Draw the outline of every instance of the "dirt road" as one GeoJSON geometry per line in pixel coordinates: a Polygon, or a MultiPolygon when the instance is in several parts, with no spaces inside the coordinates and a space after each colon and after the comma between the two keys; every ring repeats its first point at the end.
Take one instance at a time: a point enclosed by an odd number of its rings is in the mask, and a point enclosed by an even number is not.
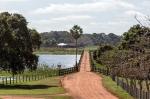
{"type": "Polygon", "coordinates": [[[80,68],[80,72],[74,74],[68,75],[63,78],[62,83],[64,87],[68,92],[74,99],[119,99],[113,95],[105,89],[102,85],[102,78],[96,74],[91,72],[90,71],[90,65],[89,56],[89,52],[85,51],[82,59],[80,68]]]}

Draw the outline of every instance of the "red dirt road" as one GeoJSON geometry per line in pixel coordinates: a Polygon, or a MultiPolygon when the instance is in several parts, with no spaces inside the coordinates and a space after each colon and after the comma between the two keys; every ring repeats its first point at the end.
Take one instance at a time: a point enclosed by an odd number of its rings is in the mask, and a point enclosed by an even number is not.
{"type": "Polygon", "coordinates": [[[117,97],[113,95],[105,89],[102,85],[102,78],[96,74],[91,72],[90,71],[90,65],[89,56],[89,52],[85,51],[83,56],[80,68],[80,72],[74,74],[68,75],[63,78],[62,83],[65,89],[68,91],[69,95],[70,95],[75,99],[118,99],[117,97]]]}

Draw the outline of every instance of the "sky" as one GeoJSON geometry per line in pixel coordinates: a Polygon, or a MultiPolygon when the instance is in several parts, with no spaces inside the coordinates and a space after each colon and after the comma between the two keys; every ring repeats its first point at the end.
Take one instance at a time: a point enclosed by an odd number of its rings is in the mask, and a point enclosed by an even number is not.
{"type": "Polygon", "coordinates": [[[27,19],[28,23],[28,27],[36,29],[39,32],[60,31],[69,31],[69,29],[73,27],[73,25],[77,24],[83,28],[84,33],[114,33],[118,35],[122,35],[125,32],[132,26],[139,23],[134,19],[135,14],[138,18],[138,19],[143,21],[143,17],[150,15],[150,0],[0,0],[0,12],[9,11],[7,12],[13,13],[17,13],[21,14],[27,19]]]}

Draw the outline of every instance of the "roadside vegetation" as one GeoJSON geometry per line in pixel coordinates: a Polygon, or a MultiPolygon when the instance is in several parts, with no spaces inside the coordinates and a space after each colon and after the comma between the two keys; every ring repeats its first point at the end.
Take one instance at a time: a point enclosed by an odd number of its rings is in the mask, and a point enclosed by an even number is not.
{"type": "Polygon", "coordinates": [[[98,49],[93,52],[93,57],[95,61],[99,64],[103,65],[110,73],[113,78],[116,76],[124,78],[126,78],[125,81],[129,84],[140,89],[141,90],[149,91],[150,90],[149,86],[150,87],[148,83],[149,83],[150,73],[150,52],[150,45],[149,41],[150,36],[150,32],[149,28],[140,26],[141,25],[135,25],[129,29],[129,31],[124,33],[123,36],[121,43],[116,47],[109,45],[101,45],[98,49]],[[145,88],[144,84],[142,83],[146,83],[146,88],[145,88]],[[140,71],[140,75],[139,73],[140,71]]]}
{"type": "Polygon", "coordinates": [[[17,95],[25,96],[23,95],[27,96],[36,97],[41,97],[47,99],[51,98],[54,99],[71,99],[71,97],[66,95],[65,96],[65,91],[62,87],[60,81],[60,77],[51,77],[37,81],[33,81],[26,83],[22,83],[18,85],[19,84],[15,85],[16,84],[12,85],[6,85],[0,86],[1,87],[0,90],[0,95],[16,95],[19,96],[17,95]]]}
{"type": "Polygon", "coordinates": [[[103,75],[102,74],[103,80],[102,78],[103,85],[107,90],[116,96],[120,99],[134,99],[132,96],[119,86],[115,83],[117,82],[114,82],[111,78],[111,77],[103,75]]]}
{"type": "MultiPolygon", "coordinates": [[[[112,79],[112,80],[117,82],[116,78],[117,79],[119,80],[118,82],[123,88],[122,84],[123,84],[130,87],[126,88],[128,87],[124,87],[127,92],[133,95],[137,98],[142,97],[145,95],[141,93],[137,93],[141,95],[139,96],[136,95],[138,94],[132,93],[136,91],[136,92],[140,91],[144,93],[145,93],[149,92],[150,88],[149,82],[150,76],[150,31],[149,27],[142,26],[138,24],[133,26],[128,30],[128,31],[123,34],[122,39],[120,43],[118,46],[114,46],[106,44],[104,46],[103,44],[99,46],[97,50],[93,51],[92,55],[94,60],[93,62],[94,62],[97,68],[105,69],[107,71],[107,75],[109,75],[112,79]]],[[[110,89],[113,91],[116,87],[114,86],[111,88],[111,81],[109,82],[106,81],[104,85],[109,89],[110,89]]],[[[104,81],[111,79],[108,77],[104,76],[104,81]]],[[[118,93],[119,96],[123,94],[122,93],[118,93]]],[[[127,98],[122,98],[125,99],[129,99],[127,98]]]]}

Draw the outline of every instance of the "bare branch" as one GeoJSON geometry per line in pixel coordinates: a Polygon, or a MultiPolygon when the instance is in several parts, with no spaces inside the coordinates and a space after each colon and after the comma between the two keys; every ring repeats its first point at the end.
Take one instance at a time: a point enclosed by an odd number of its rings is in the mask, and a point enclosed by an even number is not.
{"type": "Polygon", "coordinates": [[[137,17],[137,15],[134,16],[136,17],[134,17],[138,23],[142,26],[143,26],[143,25],[137,17]]]}

